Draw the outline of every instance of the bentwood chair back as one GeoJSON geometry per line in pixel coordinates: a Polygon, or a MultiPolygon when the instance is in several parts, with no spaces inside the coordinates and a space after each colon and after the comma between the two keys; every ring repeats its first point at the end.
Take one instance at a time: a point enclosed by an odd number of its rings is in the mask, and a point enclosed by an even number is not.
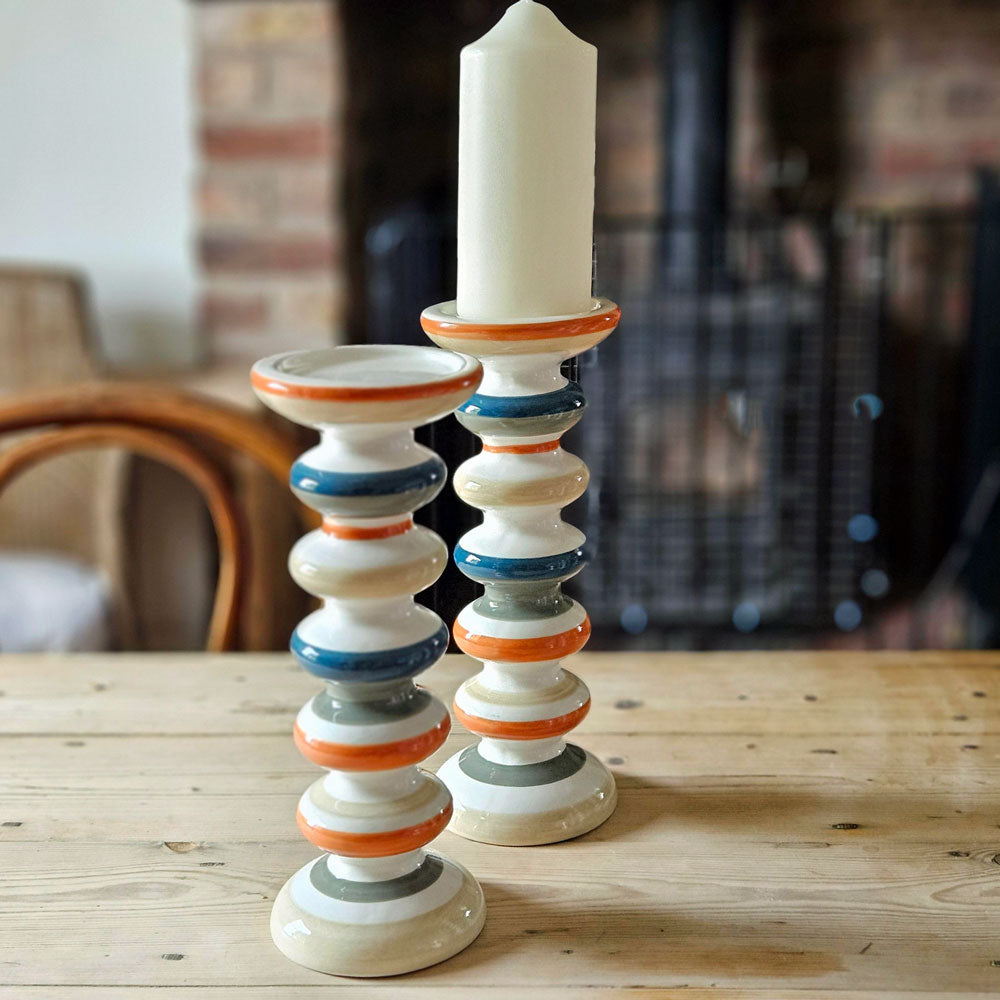
{"type": "MultiPolygon", "coordinates": [[[[218,544],[218,577],[206,646],[211,652],[236,648],[239,619],[249,562],[245,517],[228,482],[225,455],[235,453],[248,457],[284,485],[291,464],[301,448],[292,437],[276,430],[255,414],[184,391],[138,383],[98,382],[9,395],[0,400],[0,436],[18,434],[18,441],[0,453],[0,495],[25,471],[61,456],[111,446],[167,464],[191,482],[203,498],[211,516],[218,544]]],[[[302,507],[300,516],[307,527],[313,527],[313,515],[302,507]]]]}

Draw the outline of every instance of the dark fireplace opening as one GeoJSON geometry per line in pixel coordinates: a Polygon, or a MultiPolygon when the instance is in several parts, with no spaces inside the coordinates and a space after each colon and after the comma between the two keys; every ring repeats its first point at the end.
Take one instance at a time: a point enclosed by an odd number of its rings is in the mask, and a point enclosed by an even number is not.
{"type": "MultiPolygon", "coordinates": [[[[803,93],[781,90],[781,73],[796,81],[823,75],[782,54],[792,27],[775,12],[733,0],[554,4],[568,28],[600,45],[595,291],[622,304],[620,331],[573,367],[589,399],[588,414],[565,441],[592,468],[591,490],[564,514],[586,532],[595,560],[568,587],[592,614],[595,646],[759,647],[804,644],[926,645],[941,641],[937,618],[953,615],[953,594],[939,595],[941,561],[954,558],[959,523],[968,500],[966,457],[970,278],[990,240],[975,239],[977,216],[973,207],[866,207],[851,202],[843,163],[825,157],[812,129],[800,128],[804,153],[793,148],[803,93]],[[756,78],[758,109],[780,149],[757,176],[746,168],[748,140],[746,93],[756,78]],[[757,31],[755,57],[747,57],[749,28],[757,31]],[[768,79],[754,61],[770,53],[768,79]],[[799,168],[816,150],[811,173],[799,168]]],[[[352,339],[425,344],[417,319],[421,308],[454,295],[458,49],[494,24],[507,4],[480,0],[426,5],[345,0],[351,147],[344,151],[352,339]]],[[[452,545],[479,517],[447,491],[422,517],[452,545]]],[[[478,590],[452,567],[423,599],[450,620],[478,590]]],[[[476,450],[478,441],[449,420],[421,433],[453,468],[476,450]]],[[[842,65],[842,38],[816,15],[802,28],[834,69],[842,65]]],[[[824,79],[818,104],[835,118],[834,84],[824,79]]],[[[966,616],[948,626],[973,635],[966,616]]]]}

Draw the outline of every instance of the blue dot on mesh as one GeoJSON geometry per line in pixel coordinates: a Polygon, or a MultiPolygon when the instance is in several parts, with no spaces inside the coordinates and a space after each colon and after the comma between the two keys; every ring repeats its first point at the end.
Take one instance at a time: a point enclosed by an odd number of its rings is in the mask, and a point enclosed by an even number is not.
{"type": "Polygon", "coordinates": [[[647,628],[649,621],[649,617],[645,608],[641,604],[633,603],[628,605],[622,610],[620,618],[621,626],[626,632],[636,635],[641,634],[647,628]]]}
{"type": "Polygon", "coordinates": [[[872,393],[867,393],[858,396],[853,401],[853,408],[855,415],[859,417],[866,416],[871,420],[876,420],[882,413],[884,409],[884,404],[880,397],[872,393]]]}
{"type": "Polygon", "coordinates": [[[737,630],[744,633],[748,633],[754,631],[760,623],[761,617],[758,606],[753,601],[743,601],[734,608],[732,616],[732,623],[737,630]]]}
{"type": "Polygon", "coordinates": [[[866,596],[873,598],[881,598],[889,591],[890,583],[889,579],[886,573],[879,569],[868,569],[862,575],[860,581],[860,585],[863,592],[866,596]]]}
{"type": "Polygon", "coordinates": [[[847,600],[838,604],[834,612],[834,619],[837,627],[843,631],[853,631],[861,624],[863,616],[860,606],[854,600],[847,600]]]}
{"type": "Polygon", "coordinates": [[[849,519],[847,526],[848,535],[855,541],[863,543],[872,541],[877,535],[879,531],[879,525],[875,518],[868,514],[856,514],[849,519]]]}

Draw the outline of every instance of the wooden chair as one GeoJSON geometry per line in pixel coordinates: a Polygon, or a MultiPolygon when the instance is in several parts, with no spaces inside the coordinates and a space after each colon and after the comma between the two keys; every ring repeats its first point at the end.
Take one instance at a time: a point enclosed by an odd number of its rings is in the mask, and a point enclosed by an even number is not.
{"type": "MultiPolygon", "coordinates": [[[[31,552],[46,548],[57,550],[62,556],[94,568],[113,582],[122,542],[119,527],[112,515],[119,505],[128,465],[123,454],[106,451],[99,457],[71,453],[54,459],[37,475],[16,484],[5,494],[3,516],[0,520],[0,550],[7,552],[31,552]]],[[[83,273],[65,267],[0,265],[0,395],[50,389],[98,378],[97,353],[86,279],[83,273]]],[[[14,440],[9,435],[1,444],[9,448],[14,440]]]]}
{"type": "MultiPolygon", "coordinates": [[[[248,456],[285,487],[290,465],[302,448],[293,437],[268,425],[260,416],[184,391],[143,383],[93,382],[14,394],[0,400],[0,436],[32,431],[0,454],[0,493],[25,471],[52,457],[91,448],[113,446],[167,464],[189,480],[199,490],[209,510],[218,540],[219,563],[214,602],[206,646],[211,651],[235,649],[248,558],[246,524],[225,473],[225,455],[233,452],[248,456]]],[[[311,512],[296,504],[302,523],[309,529],[319,523],[311,512]]]]}

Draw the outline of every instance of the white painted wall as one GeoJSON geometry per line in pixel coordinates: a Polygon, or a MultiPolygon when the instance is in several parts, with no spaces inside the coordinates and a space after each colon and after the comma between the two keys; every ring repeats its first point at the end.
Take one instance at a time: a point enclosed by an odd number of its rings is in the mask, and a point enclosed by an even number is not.
{"type": "Polygon", "coordinates": [[[193,258],[191,189],[194,163],[188,0],[0,0],[0,261],[54,263],[82,268],[90,278],[102,345],[111,364],[142,367],[184,364],[196,355],[194,316],[195,267],[193,258]]]}

